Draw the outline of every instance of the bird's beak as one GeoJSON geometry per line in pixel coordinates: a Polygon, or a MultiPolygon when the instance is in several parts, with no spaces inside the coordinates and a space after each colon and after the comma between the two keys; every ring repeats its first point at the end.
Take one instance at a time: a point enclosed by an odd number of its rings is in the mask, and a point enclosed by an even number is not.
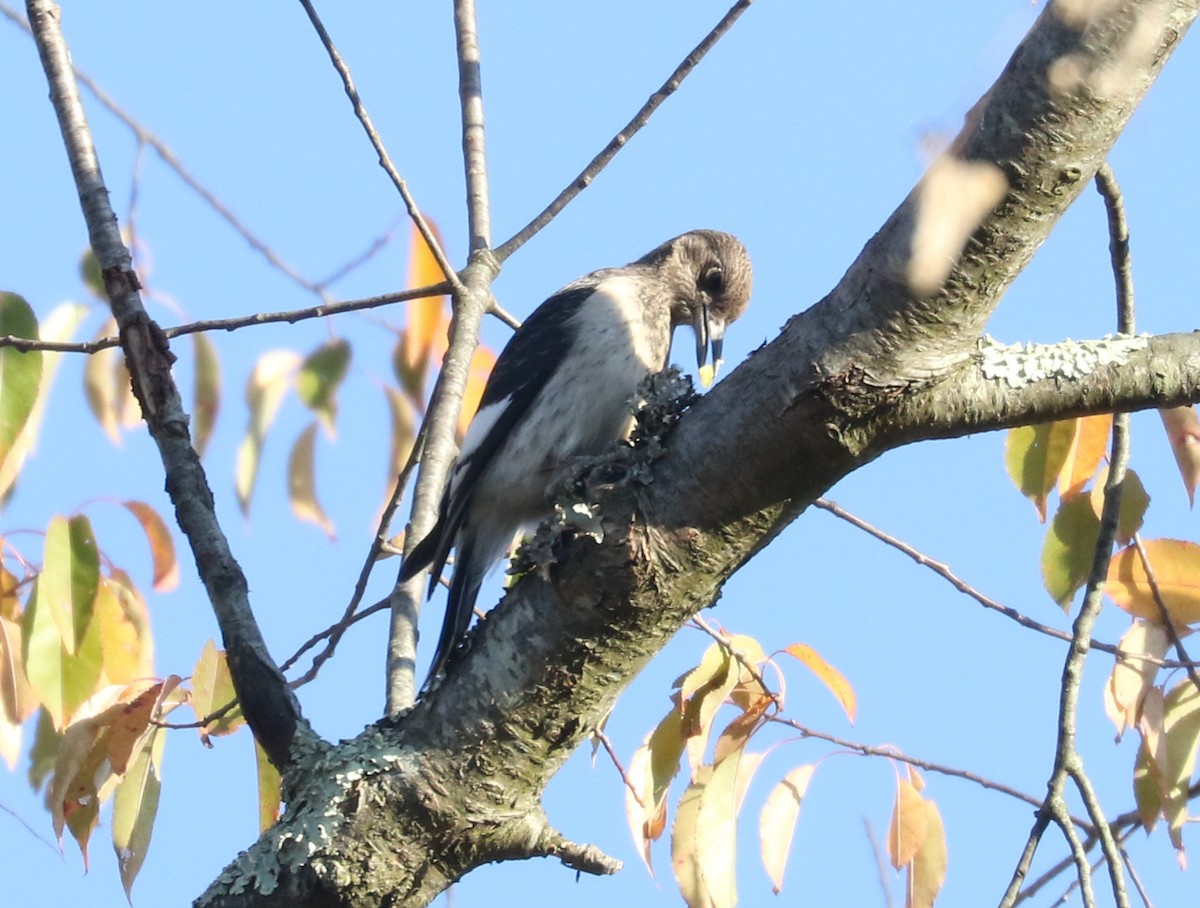
{"type": "Polygon", "coordinates": [[[696,352],[699,375],[702,387],[707,388],[713,381],[723,361],[723,338],[726,327],[724,319],[712,312],[708,304],[701,304],[694,309],[692,322],[696,340],[696,352]],[[712,363],[708,365],[708,355],[711,347],[712,363]]]}

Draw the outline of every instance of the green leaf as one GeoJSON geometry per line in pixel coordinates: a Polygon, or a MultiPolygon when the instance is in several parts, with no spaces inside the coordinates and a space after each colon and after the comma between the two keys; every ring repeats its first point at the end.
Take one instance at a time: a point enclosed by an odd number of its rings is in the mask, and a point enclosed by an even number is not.
{"type": "Polygon", "coordinates": [[[1009,476],[1020,492],[1034,504],[1041,521],[1045,522],[1047,498],[1066,462],[1075,434],[1075,420],[1065,420],[1059,422],[1013,428],[1009,431],[1006,441],[1005,460],[1009,476]]]}
{"type": "Polygon", "coordinates": [[[114,794],[112,821],[112,838],[118,861],[120,875],[127,898],[131,900],[131,892],[134,881],[144,862],[150,843],[161,791],[161,762],[166,735],[159,728],[146,737],[143,745],[133,760],[114,794]]]}
{"type": "Polygon", "coordinates": [[[75,653],[86,632],[92,616],[99,582],[99,552],[88,517],[77,515],[69,519],[53,517],[46,534],[43,569],[39,579],[39,591],[42,605],[50,610],[58,627],[62,643],[68,653],[75,653]]]}
{"type": "MultiPolygon", "coordinates": [[[[18,441],[37,402],[43,367],[43,354],[39,351],[22,352],[12,347],[1,347],[0,352],[0,464],[8,459],[18,446],[18,441]]],[[[16,294],[0,292],[0,336],[13,336],[36,340],[39,336],[37,319],[28,303],[16,294]]]]}
{"type": "Polygon", "coordinates": [[[55,728],[61,729],[75,711],[94,691],[101,674],[102,662],[100,636],[99,632],[86,633],[75,655],[68,653],[63,645],[58,626],[48,607],[41,603],[39,589],[43,577],[38,577],[30,594],[22,620],[25,666],[29,682],[53,721],[55,728]]]}
{"type": "Polygon", "coordinates": [[[1042,576],[1044,587],[1057,604],[1066,610],[1075,594],[1085,582],[1091,569],[1099,532],[1099,521],[1088,498],[1085,496],[1062,500],[1044,540],[1041,558],[1042,576]]]}
{"type": "MultiPolygon", "coordinates": [[[[13,443],[6,456],[0,456],[0,499],[6,497],[11,491],[21,468],[36,439],[52,383],[63,354],[55,352],[42,352],[41,357],[42,365],[36,403],[20,434],[13,443]]],[[[88,310],[80,304],[64,303],[54,308],[48,316],[40,323],[39,334],[41,341],[69,341],[88,310]]]]}
{"type": "Polygon", "coordinates": [[[351,355],[350,344],[344,340],[334,340],[320,346],[305,359],[296,380],[297,393],[303,403],[315,412],[330,437],[334,437],[337,408],[335,397],[337,389],[346,375],[351,355]]]}
{"type": "Polygon", "coordinates": [[[199,455],[203,456],[210,440],[220,406],[221,384],[220,365],[215,346],[204,333],[194,333],[192,337],[194,357],[194,382],[192,432],[193,444],[199,455]]]}

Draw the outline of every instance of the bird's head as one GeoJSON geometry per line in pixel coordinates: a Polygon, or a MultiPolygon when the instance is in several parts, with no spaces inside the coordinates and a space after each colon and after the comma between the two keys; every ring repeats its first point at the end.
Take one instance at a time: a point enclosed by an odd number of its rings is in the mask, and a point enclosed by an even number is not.
{"type": "Polygon", "coordinates": [[[712,382],[722,362],[723,339],[726,328],[744,312],[748,304],[752,286],[752,268],[748,254],[740,241],[729,234],[710,230],[695,230],[671,239],[642,258],[638,262],[656,268],[668,285],[672,301],[671,317],[672,325],[690,324],[695,332],[697,363],[702,384],[706,387],[712,382]]]}

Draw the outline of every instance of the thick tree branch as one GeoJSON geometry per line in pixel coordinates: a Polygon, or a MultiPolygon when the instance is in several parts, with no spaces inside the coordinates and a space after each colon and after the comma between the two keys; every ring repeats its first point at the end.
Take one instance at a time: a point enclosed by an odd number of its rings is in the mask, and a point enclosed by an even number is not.
{"type": "Polygon", "coordinates": [[[169,369],[173,358],[160,328],[147,317],[138,292],[140,285],[122,241],[71,68],[57,5],[49,0],[28,0],[27,9],[88,229],[90,243],[101,270],[138,401],[164,465],[167,488],[220,626],[234,682],[246,719],[274,764],[282,769],[290,765],[295,745],[314,740],[295,698],[267,650],[249,605],[247,584],[217,520],[203,468],[188,435],[188,420],[169,369]]]}
{"type": "Polygon", "coordinates": [[[322,756],[296,809],[212,888],[206,905],[426,903],[449,882],[484,862],[537,854],[546,827],[538,800],[548,780],[610,708],[625,685],[691,615],[715,602],[726,579],[836,480],[898,445],[1058,416],[1200,399],[1198,340],[1189,334],[1115,344],[1088,373],[1067,369],[1033,381],[977,348],[982,327],[1001,296],[1096,169],[1197,10],[1197,0],[1127,2],[1102,5],[1104,19],[1079,21],[1053,2],[1031,31],[951,149],[871,241],[836,288],[701,400],[660,446],[612,456],[581,472],[569,493],[599,507],[605,540],[543,531],[531,555],[532,569],[474,631],[439,686],[407,712],[322,756]],[[278,892],[303,893],[304,899],[250,894],[256,879],[280,881],[278,892]],[[314,853],[290,857],[285,841],[303,841],[314,853]],[[390,845],[385,863],[372,845],[383,838],[390,845]],[[1151,39],[1131,48],[1134,32],[1151,39]],[[969,403],[954,406],[951,388],[969,403]]]}

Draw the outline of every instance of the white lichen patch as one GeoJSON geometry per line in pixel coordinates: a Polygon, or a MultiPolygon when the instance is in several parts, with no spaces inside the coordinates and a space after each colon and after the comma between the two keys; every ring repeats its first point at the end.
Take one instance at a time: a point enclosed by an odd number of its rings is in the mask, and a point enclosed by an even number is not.
{"type": "MultiPolygon", "coordinates": [[[[281,822],[267,831],[226,869],[198,902],[200,906],[225,893],[235,894],[251,890],[267,896],[274,891],[284,868],[290,871],[309,863],[313,856],[328,849],[346,820],[343,804],[370,776],[391,770],[411,760],[411,751],[396,748],[380,729],[369,729],[361,735],[315,756],[306,756],[303,789],[296,798],[296,803],[281,822]]],[[[319,873],[330,869],[325,863],[316,863],[312,868],[319,873]]]]}
{"type": "Polygon", "coordinates": [[[1020,387],[1048,378],[1068,380],[1076,380],[1108,365],[1125,363],[1132,354],[1148,346],[1148,336],[1108,335],[1100,339],[1080,341],[1066,340],[1052,344],[1026,344],[1005,345],[985,335],[978,342],[981,370],[987,379],[1003,381],[1011,387],[1020,387]]]}

